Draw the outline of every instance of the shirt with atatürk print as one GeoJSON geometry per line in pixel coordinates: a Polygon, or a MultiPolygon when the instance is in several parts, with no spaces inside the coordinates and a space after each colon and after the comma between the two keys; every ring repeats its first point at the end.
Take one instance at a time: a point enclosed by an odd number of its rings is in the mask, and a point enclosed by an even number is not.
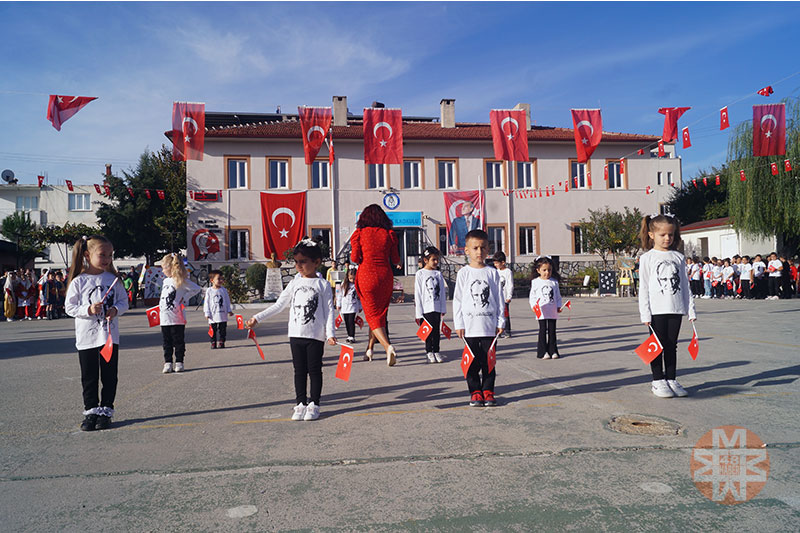
{"type": "Polygon", "coordinates": [[[446,303],[447,287],[443,276],[439,270],[427,269],[423,268],[418,270],[415,275],[415,290],[414,294],[415,306],[415,318],[421,319],[425,313],[436,312],[443,314],[446,313],[446,303]]]}
{"type": "Polygon", "coordinates": [[[499,275],[497,270],[489,267],[476,268],[466,265],[458,271],[453,300],[453,318],[455,330],[464,329],[466,337],[495,337],[496,329],[504,327],[504,303],[500,289],[499,275]]]}
{"type": "Polygon", "coordinates": [[[336,289],[336,304],[342,314],[357,314],[361,309],[361,305],[355,287],[354,283],[349,283],[348,289],[345,294],[343,290],[343,284],[339,284],[336,289]]]}
{"type": "Polygon", "coordinates": [[[257,321],[261,322],[289,307],[288,337],[293,338],[308,338],[323,341],[329,338],[335,338],[334,319],[334,310],[330,284],[325,279],[317,278],[295,277],[283,291],[276,302],[271,306],[253,316],[257,321]]]}
{"type": "Polygon", "coordinates": [[[114,283],[116,276],[109,272],[93,275],[84,273],[75,277],[69,285],[65,301],[65,310],[68,315],[75,318],[76,349],[81,350],[101,347],[105,344],[110,330],[113,344],[119,344],[119,321],[116,317],[108,322],[106,318],[107,312],[114,306],[117,310],[117,316],[121,315],[128,310],[128,298],[121,282],[117,282],[104,301],[103,298],[114,283]],[[103,306],[98,314],[90,315],[89,311],[90,305],[103,301],[103,306]]]}
{"type": "Polygon", "coordinates": [[[216,288],[212,286],[206,289],[204,301],[204,313],[210,323],[218,323],[227,322],[229,314],[232,310],[229,295],[227,289],[223,287],[216,288]]]}
{"type": "Polygon", "coordinates": [[[558,282],[552,278],[545,279],[538,277],[532,280],[529,296],[529,303],[532,309],[538,303],[542,313],[542,319],[558,319],[558,310],[563,305],[558,282]]]}
{"type": "Polygon", "coordinates": [[[186,324],[184,308],[190,298],[199,292],[203,289],[187,278],[180,287],[177,287],[174,278],[169,277],[164,279],[159,303],[160,313],[160,326],[178,325],[182,325],[186,324]]]}
{"type": "Polygon", "coordinates": [[[688,315],[689,319],[696,319],[694,302],[688,287],[688,280],[684,266],[685,260],[684,255],[674,250],[662,251],[652,249],[641,256],[639,270],[640,280],[639,303],[640,317],[642,322],[652,322],[652,315],[673,314],[688,315]]]}

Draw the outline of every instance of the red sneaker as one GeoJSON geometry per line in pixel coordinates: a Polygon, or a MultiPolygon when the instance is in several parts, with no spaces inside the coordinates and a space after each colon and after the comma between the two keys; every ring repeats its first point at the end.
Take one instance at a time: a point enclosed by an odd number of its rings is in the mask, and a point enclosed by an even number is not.
{"type": "Polygon", "coordinates": [[[476,391],[472,393],[470,403],[469,402],[470,407],[480,407],[484,406],[483,395],[480,391],[476,391]]]}
{"type": "Polygon", "coordinates": [[[484,405],[485,406],[497,406],[497,403],[495,399],[493,391],[486,390],[488,391],[483,391],[484,405]]]}

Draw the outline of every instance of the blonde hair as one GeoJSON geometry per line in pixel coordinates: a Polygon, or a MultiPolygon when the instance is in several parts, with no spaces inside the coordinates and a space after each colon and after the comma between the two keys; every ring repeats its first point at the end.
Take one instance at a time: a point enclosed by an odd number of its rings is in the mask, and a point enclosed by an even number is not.
{"type": "Polygon", "coordinates": [[[640,237],[642,249],[649,250],[654,247],[653,239],[650,239],[649,232],[654,232],[657,225],[665,224],[672,225],[674,229],[673,240],[669,248],[671,250],[679,250],[682,245],[682,240],[680,234],[680,224],[674,216],[670,215],[659,214],[655,216],[647,215],[643,217],[640,230],[640,237]]]}
{"type": "Polygon", "coordinates": [[[189,275],[181,255],[176,253],[172,253],[164,256],[160,262],[161,268],[169,268],[170,273],[170,277],[174,279],[176,288],[180,288],[188,278],[189,275]]]}
{"type": "MultiPolygon", "coordinates": [[[[88,262],[85,257],[86,253],[97,246],[103,244],[107,244],[113,248],[113,245],[109,239],[101,235],[82,236],[73,246],[72,263],[71,263],[67,280],[67,286],[79,275],[83,272],[88,265],[88,262]]],[[[107,271],[115,275],[118,275],[112,261],[108,267],[107,271]]]]}

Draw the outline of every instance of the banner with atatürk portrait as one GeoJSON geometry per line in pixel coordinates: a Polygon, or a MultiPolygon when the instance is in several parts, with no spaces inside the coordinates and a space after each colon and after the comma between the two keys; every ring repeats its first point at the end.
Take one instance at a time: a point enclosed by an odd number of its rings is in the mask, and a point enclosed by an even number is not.
{"type": "Polygon", "coordinates": [[[444,198],[448,239],[448,254],[459,254],[464,252],[466,234],[473,229],[485,229],[485,209],[484,192],[480,190],[444,192],[444,198]]]}

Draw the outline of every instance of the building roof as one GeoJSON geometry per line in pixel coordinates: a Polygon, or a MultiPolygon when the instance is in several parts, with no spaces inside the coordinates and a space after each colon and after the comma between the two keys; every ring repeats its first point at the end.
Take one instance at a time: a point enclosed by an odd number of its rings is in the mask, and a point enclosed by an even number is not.
{"type": "Polygon", "coordinates": [[[682,232],[705,229],[718,227],[727,226],[731,224],[730,217],[719,218],[710,220],[697,222],[682,226],[680,228],[682,232]]]}

